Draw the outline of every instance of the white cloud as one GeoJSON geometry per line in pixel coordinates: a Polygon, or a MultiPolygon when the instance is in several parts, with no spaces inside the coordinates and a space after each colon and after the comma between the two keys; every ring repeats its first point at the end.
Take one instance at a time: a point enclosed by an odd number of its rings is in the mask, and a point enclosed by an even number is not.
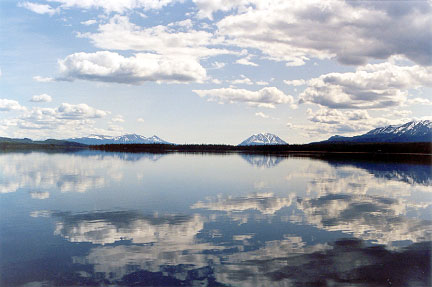
{"type": "Polygon", "coordinates": [[[18,6],[29,10],[35,13],[40,14],[47,14],[51,16],[58,12],[58,10],[54,8],[47,4],[41,4],[25,1],[27,2],[22,2],[18,3],[18,6]]]}
{"type": "Polygon", "coordinates": [[[3,125],[12,126],[22,130],[28,130],[24,133],[31,133],[31,130],[39,131],[42,130],[49,130],[57,132],[64,138],[67,134],[75,133],[83,129],[92,130],[94,123],[94,119],[105,117],[110,112],[108,112],[91,107],[86,104],[81,104],[73,105],[75,104],[62,103],[58,108],[44,108],[36,107],[30,110],[27,110],[17,118],[11,120],[7,120],[2,122],[3,125]]]}
{"type": "Polygon", "coordinates": [[[416,98],[412,98],[407,100],[407,104],[410,105],[417,105],[415,104],[422,105],[432,105],[432,101],[429,99],[417,97],[416,98]]]}
{"type": "Polygon", "coordinates": [[[223,39],[212,34],[206,31],[194,30],[191,20],[171,23],[165,26],[161,25],[143,28],[131,22],[127,16],[115,15],[107,24],[99,25],[97,33],[88,33],[78,34],[78,36],[87,38],[98,48],[110,50],[128,50],[152,52],[162,55],[183,55],[189,57],[202,58],[206,58],[217,55],[235,53],[225,49],[213,48],[209,48],[206,46],[221,44],[223,39]]]}
{"type": "Polygon", "coordinates": [[[38,82],[53,82],[54,80],[54,78],[50,77],[34,76],[33,79],[34,80],[38,82]]]}
{"type": "Polygon", "coordinates": [[[0,111],[20,111],[25,110],[25,107],[21,106],[18,102],[14,100],[4,99],[0,99],[0,111]]]}
{"type": "Polygon", "coordinates": [[[313,122],[331,124],[338,124],[343,123],[347,121],[357,121],[359,120],[364,121],[370,119],[368,112],[364,110],[344,111],[325,109],[321,109],[314,113],[308,108],[307,112],[309,116],[308,119],[313,122]]]}
{"type": "Polygon", "coordinates": [[[266,87],[257,91],[252,91],[244,89],[229,88],[225,88],[205,90],[192,90],[201,97],[206,97],[210,101],[215,101],[221,103],[232,103],[243,102],[249,105],[254,106],[270,108],[275,108],[275,105],[282,104],[289,104],[294,108],[294,100],[292,96],[286,94],[278,89],[274,87],[266,87]]]}
{"type": "Polygon", "coordinates": [[[39,95],[36,95],[32,96],[32,97],[30,101],[33,102],[50,102],[52,101],[52,97],[47,94],[43,94],[39,95]]]}
{"type": "Polygon", "coordinates": [[[253,85],[254,84],[253,81],[244,75],[240,75],[240,79],[237,79],[230,82],[234,85],[239,84],[253,85]]]}
{"type": "Polygon", "coordinates": [[[90,9],[103,9],[107,13],[115,12],[118,13],[123,13],[127,11],[135,9],[150,10],[155,10],[160,9],[172,3],[177,2],[177,0],[117,0],[69,0],[46,0],[50,2],[59,3],[61,8],[65,9],[70,8],[79,8],[87,10],[90,9]]]}
{"type": "Polygon", "coordinates": [[[212,67],[215,69],[219,69],[223,68],[226,64],[226,63],[216,61],[212,63],[212,67]]]}
{"type": "Polygon", "coordinates": [[[170,57],[147,53],[140,53],[130,57],[124,57],[114,52],[102,51],[92,53],[76,53],[68,56],[64,59],[59,61],[60,71],[64,80],[72,80],[77,79],[97,81],[133,84],[141,84],[148,81],[163,82],[200,82],[206,79],[206,70],[194,58],[185,56],[181,57],[170,57]]]}
{"type": "Polygon", "coordinates": [[[356,72],[342,73],[332,73],[326,74],[308,81],[308,86],[300,96],[300,103],[312,103],[331,108],[360,109],[369,109],[386,108],[403,105],[407,102],[408,90],[425,86],[432,86],[432,68],[428,67],[414,66],[399,66],[389,63],[383,63],[381,64],[369,64],[365,66],[357,68],[356,72]]]}
{"type": "Polygon", "coordinates": [[[324,108],[321,108],[316,111],[312,111],[312,109],[307,109],[308,120],[314,123],[311,125],[290,125],[290,127],[297,129],[309,137],[321,139],[327,138],[336,134],[349,136],[356,135],[369,131],[375,128],[389,125],[405,123],[413,119],[410,116],[410,111],[398,110],[394,110],[386,112],[385,117],[377,116],[372,116],[365,110],[340,110],[324,108]]]}
{"type": "MultiPolygon", "coordinates": [[[[226,37],[226,43],[237,47],[258,49],[270,59],[284,61],[291,66],[303,65],[307,61],[313,58],[323,59],[328,58],[335,58],[343,64],[360,65],[374,59],[386,59],[394,55],[401,55],[421,65],[432,65],[431,51],[432,25],[432,6],[430,1],[338,1],[296,0],[291,1],[279,0],[262,1],[256,0],[250,0],[254,7],[250,7],[246,10],[226,17],[217,23],[219,35],[226,37]]],[[[219,9],[216,5],[212,11],[230,9],[230,4],[219,9]]],[[[216,1],[205,0],[206,3],[215,3],[216,1]]]]}
{"type": "Polygon", "coordinates": [[[263,118],[268,118],[270,117],[262,112],[256,112],[255,115],[256,116],[263,118]]]}
{"type": "Polygon", "coordinates": [[[118,115],[114,117],[110,120],[113,122],[122,123],[125,121],[122,115],[118,115]]]}
{"type": "Polygon", "coordinates": [[[299,80],[284,80],[284,83],[288,85],[297,86],[305,85],[308,82],[302,79],[299,80]]]}
{"type": "Polygon", "coordinates": [[[257,66],[259,65],[249,60],[253,57],[250,55],[246,56],[248,57],[241,58],[237,60],[236,61],[237,64],[252,66],[257,66]]]}
{"type": "Polygon", "coordinates": [[[88,26],[96,24],[98,22],[94,19],[90,19],[90,20],[79,22],[82,24],[88,26]]]}
{"type": "Polygon", "coordinates": [[[246,8],[246,6],[252,1],[246,0],[239,0],[235,1],[229,0],[192,0],[196,5],[198,9],[198,14],[197,14],[199,18],[207,18],[213,21],[213,13],[218,11],[222,11],[226,12],[235,9],[239,8],[242,10],[246,8]]]}
{"type": "Polygon", "coordinates": [[[108,112],[101,110],[96,109],[85,104],[79,104],[75,105],[66,103],[62,103],[59,107],[55,109],[55,116],[60,119],[69,119],[74,120],[78,119],[99,118],[106,116],[108,112]]]}
{"type": "Polygon", "coordinates": [[[139,118],[138,117],[137,122],[142,123],[146,122],[145,121],[143,118],[139,118]]]}

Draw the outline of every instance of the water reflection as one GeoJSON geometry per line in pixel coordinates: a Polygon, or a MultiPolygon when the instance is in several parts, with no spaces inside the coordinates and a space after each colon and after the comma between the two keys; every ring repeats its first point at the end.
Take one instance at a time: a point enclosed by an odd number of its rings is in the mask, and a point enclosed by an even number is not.
{"type": "Polygon", "coordinates": [[[341,231],[353,234],[355,237],[373,241],[379,244],[385,244],[390,248],[393,242],[404,241],[415,242],[432,240],[432,221],[406,217],[407,212],[406,205],[401,200],[383,197],[363,195],[339,194],[330,194],[319,198],[305,199],[298,199],[298,207],[304,214],[306,222],[319,228],[331,231],[341,231]]]}
{"type": "MultiPolygon", "coordinates": [[[[335,242],[332,248],[324,251],[283,258],[284,264],[282,268],[266,273],[274,283],[280,282],[285,279],[294,286],[430,286],[430,269],[431,243],[427,242],[412,245],[399,251],[389,251],[381,246],[367,246],[360,240],[350,239],[335,242]]],[[[260,262],[264,264],[268,262],[260,262]]]]}
{"type": "Polygon", "coordinates": [[[51,214],[56,221],[55,235],[60,235],[71,242],[90,242],[94,244],[107,244],[116,242],[122,240],[129,240],[135,243],[149,243],[156,242],[164,244],[193,244],[193,238],[203,227],[203,221],[199,215],[168,215],[158,216],[160,215],[145,216],[133,211],[109,211],[107,212],[102,212],[80,213],[76,214],[60,212],[55,212],[51,214]]]}
{"type": "Polygon", "coordinates": [[[275,156],[269,155],[259,155],[245,154],[241,154],[241,157],[249,163],[250,165],[261,168],[271,168],[276,166],[283,161],[287,159],[286,157],[275,156]]]}
{"type": "Polygon", "coordinates": [[[193,156],[174,154],[166,155],[162,161],[158,155],[115,154],[92,152],[80,154],[14,154],[0,155],[0,218],[0,286],[7,286],[250,286],[431,286],[432,192],[430,165],[400,163],[327,161],[304,158],[288,158],[265,156],[193,156]],[[242,158],[252,164],[245,165],[242,158]]]}
{"type": "MultiPolygon", "coordinates": [[[[45,198],[49,198],[48,190],[53,189],[63,192],[78,192],[83,193],[93,189],[101,188],[113,181],[121,181],[124,175],[124,169],[125,162],[136,162],[146,160],[156,162],[165,155],[159,154],[140,154],[118,153],[90,152],[79,152],[81,153],[61,154],[56,154],[30,153],[26,154],[20,153],[16,153],[4,154],[0,156],[0,193],[12,193],[20,189],[43,190],[47,191],[36,191],[40,194],[45,193],[45,198]]],[[[31,194],[32,198],[39,198],[33,191],[31,194]]]]}
{"type": "Polygon", "coordinates": [[[432,162],[419,164],[392,162],[393,163],[381,162],[355,161],[341,161],[329,160],[328,162],[331,166],[336,168],[345,166],[346,167],[352,167],[358,170],[364,170],[378,178],[381,179],[404,182],[410,184],[415,184],[427,186],[432,186],[432,162]]]}
{"type": "Polygon", "coordinates": [[[196,203],[191,206],[192,209],[205,209],[214,211],[235,212],[249,210],[251,209],[260,211],[263,214],[273,214],[277,211],[284,207],[291,206],[294,196],[293,194],[286,198],[281,198],[275,197],[273,193],[254,193],[249,195],[241,197],[235,197],[231,196],[225,197],[219,196],[215,198],[210,198],[207,202],[201,201],[196,203]]]}

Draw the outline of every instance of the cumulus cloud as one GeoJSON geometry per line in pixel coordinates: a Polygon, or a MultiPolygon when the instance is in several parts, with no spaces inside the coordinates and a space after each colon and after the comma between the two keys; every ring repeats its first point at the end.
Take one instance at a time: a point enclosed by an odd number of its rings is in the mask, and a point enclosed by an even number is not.
{"type": "Polygon", "coordinates": [[[253,81],[244,75],[240,75],[240,79],[237,79],[230,82],[234,85],[239,84],[253,85],[254,84],[253,81]]]}
{"type": "MultiPolygon", "coordinates": [[[[267,1],[249,0],[254,5],[241,13],[235,13],[222,19],[217,24],[219,35],[226,37],[228,43],[237,47],[258,49],[270,59],[284,61],[291,66],[302,65],[312,58],[335,58],[341,63],[351,65],[361,65],[372,59],[386,59],[394,55],[401,55],[421,65],[431,65],[432,33],[432,6],[430,1],[367,1],[329,1],[305,0],[287,1],[279,0],[267,1]]],[[[228,10],[231,5],[227,5],[217,10],[228,10]]],[[[214,1],[202,1],[213,3],[214,1]]]]}
{"type": "Polygon", "coordinates": [[[109,113],[108,112],[101,110],[96,109],[87,105],[88,104],[79,104],[75,105],[66,103],[62,103],[56,110],[55,108],[56,116],[57,117],[63,119],[74,119],[97,118],[101,118],[107,115],[109,113]]]}
{"type": "Polygon", "coordinates": [[[86,26],[88,26],[96,24],[98,22],[94,19],[90,19],[90,20],[79,22],[82,24],[86,26]]]}
{"type": "Polygon", "coordinates": [[[105,51],[100,51],[93,53],[76,53],[68,56],[59,62],[60,71],[64,80],[72,80],[76,79],[133,84],[141,84],[148,81],[163,82],[198,82],[203,81],[206,77],[206,70],[193,57],[175,57],[163,56],[147,53],[140,53],[130,57],[124,57],[117,53],[105,51]]]}
{"type": "Polygon", "coordinates": [[[108,113],[108,112],[91,107],[86,104],[81,104],[73,105],[75,104],[62,103],[58,108],[44,108],[36,107],[23,113],[20,117],[9,121],[6,124],[10,126],[15,126],[24,130],[52,130],[56,129],[58,132],[70,129],[75,131],[81,128],[90,128],[93,124],[94,119],[105,117],[108,113]]]}
{"type": "MultiPolygon", "coordinates": [[[[147,28],[142,28],[129,22],[129,17],[117,15],[104,25],[100,25],[97,33],[79,34],[83,37],[88,37],[98,48],[107,49],[149,51],[169,50],[192,55],[192,48],[203,57],[229,52],[227,50],[208,47],[220,44],[231,47],[259,50],[268,59],[285,62],[290,66],[298,66],[313,58],[322,59],[336,58],[340,63],[351,65],[362,65],[373,59],[385,60],[392,56],[402,56],[422,65],[431,65],[432,33],[432,5],[430,1],[357,1],[340,1],[296,0],[292,1],[274,0],[265,1],[255,0],[230,1],[226,0],[194,0],[198,18],[206,18],[213,19],[213,14],[218,11],[224,12],[221,20],[215,23],[217,29],[215,33],[194,30],[190,19],[165,26],[161,25],[147,28]]],[[[38,13],[53,14],[62,9],[74,8],[87,9],[102,9],[106,12],[123,13],[134,10],[138,13],[142,10],[160,9],[182,0],[129,0],[125,1],[109,0],[105,1],[95,0],[48,0],[57,5],[55,9],[49,5],[22,1],[19,5],[38,13]]],[[[256,66],[248,57],[238,59],[237,63],[256,66]]]]}
{"type": "Polygon", "coordinates": [[[325,108],[321,108],[316,111],[309,109],[307,111],[307,119],[313,123],[312,125],[290,125],[291,128],[297,129],[302,133],[309,137],[321,139],[337,134],[352,135],[357,135],[363,132],[369,131],[375,128],[389,125],[402,124],[412,120],[410,116],[411,111],[401,110],[387,111],[385,117],[379,116],[371,116],[367,110],[340,110],[325,108]]]}
{"type": "Polygon", "coordinates": [[[129,50],[151,52],[163,55],[182,55],[190,57],[203,58],[216,55],[234,53],[225,49],[211,48],[206,46],[221,44],[222,39],[215,37],[211,32],[193,29],[192,21],[183,21],[171,23],[165,26],[161,25],[143,28],[131,22],[127,16],[116,15],[110,19],[108,23],[99,25],[97,33],[88,33],[78,34],[79,37],[88,38],[98,48],[110,50],[129,50]]]}
{"type": "Polygon", "coordinates": [[[39,95],[36,95],[32,96],[32,97],[30,101],[33,102],[50,102],[52,101],[52,97],[47,94],[43,94],[39,95]]]}
{"type": "Polygon", "coordinates": [[[47,14],[51,16],[58,12],[58,10],[54,8],[47,4],[42,4],[30,2],[25,1],[27,2],[20,2],[18,5],[18,6],[29,10],[35,13],[40,14],[47,14]]]}
{"type": "Polygon", "coordinates": [[[352,111],[344,111],[325,109],[320,109],[314,114],[309,108],[307,112],[309,115],[308,119],[313,122],[323,123],[330,124],[338,124],[343,123],[346,121],[350,121],[367,120],[371,118],[368,113],[368,112],[363,110],[359,111],[358,110],[352,111]]]}
{"type": "Polygon", "coordinates": [[[237,60],[236,61],[237,65],[238,64],[250,66],[257,66],[259,65],[255,63],[251,61],[250,61],[252,57],[252,55],[248,55],[248,56],[241,58],[237,60]]]}
{"type": "Polygon", "coordinates": [[[0,111],[20,111],[25,110],[25,107],[21,106],[18,102],[14,100],[4,99],[0,99],[0,111]]]}
{"type": "Polygon", "coordinates": [[[294,100],[291,95],[287,95],[283,92],[275,87],[266,87],[257,91],[252,91],[244,89],[229,88],[225,88],[205,90],[192,90],[201,97],[206,97],[210,101],[214,101],[220,103],[235,103],[242,102],[252,106],[264,107],[269,108],[275,108],[275,105],[282,104],[289,104],[294,108],[294,100]]]}
{"type": "Polygon", "coordinates": [[[226,64],[226,63],[216,61],[212,63],[212,67],[215,69],[219,69],[223,68],[226,64]]]}
{"type": "Polygon", "coordinates": [[[370,109],[385,108],[403,105],[407,101],[408,95],[407,90],[427,86],[432,86],[432,67],[412,66],[400,66],[389,63],[383,63],[381,64],[369,64],[365,66],[357,68],[356,72],[340,73],[331,73],[312,79],[307,82],[308,86],[300,96],[299,103],[312,103],[331,108],[354,109],[370,109]]]}
{"type": "Polygon", "coordinates": [[[122,123],[125,121],[122,115],[118,115],[114,117],[110,120],[113,122],[122,123]]]}
{"type": "Polygon", "coordinates": [[[222,11],[226,12],[231,10],[240,8],[241,11],[245,9],[249,5],[251,1],[247,0],[234,1],[228,0],[192,0],[196,5],[198,9],[198,14],[197,14],[199,18],[207,18],[213,21],[213,13],[218,11],[222,11]]]}
{"type": "Polygon", "coordinates": [[[263,118],[268,118],[270,117],[266,114],[262,112],[256,112],[255,115],[256,116],[263,118]]]}
{"type": "Polygon", "coordinates": [[[123,13],[134,9],[151,10],[155,10],[160,9],[172,3],[177,2],[177,0],[127,0],[123,1],[113,0],[106,0],[102,1],[98,0],[47,0],[47,1],[56,3],[60,4],[59,8],[66,9],[70,8],[91,9],[101,9],[108,13],[114,12],[119,13],[123,13]]]}
{"type": "Polygon", "coordinates": [[[54,80],[54,78],[50,77],[34,76],[33,79],[34,80],[37,82],[53,82],[54,80]]]}
{"type": "Polygon", "coordinates": [[[300,80],[284,80],[284,83],[288,85],[295,86],[299,86],[304,85],[308,82],[303,79],[298,79],[300,80]]]}

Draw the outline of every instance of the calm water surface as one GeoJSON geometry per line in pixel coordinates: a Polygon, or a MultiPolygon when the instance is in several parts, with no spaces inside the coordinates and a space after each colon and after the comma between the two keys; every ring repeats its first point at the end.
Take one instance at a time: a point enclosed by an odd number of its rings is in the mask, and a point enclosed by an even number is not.
{"type": "Polygon", "coordinates": [[[0,153],[0,286],[311,286],[431,286],[432,178],[431,165],[322,160],[306,158],[288,158],[257,155],[125,154],[95,152],[47,154],[35,153],[0,153]]]}

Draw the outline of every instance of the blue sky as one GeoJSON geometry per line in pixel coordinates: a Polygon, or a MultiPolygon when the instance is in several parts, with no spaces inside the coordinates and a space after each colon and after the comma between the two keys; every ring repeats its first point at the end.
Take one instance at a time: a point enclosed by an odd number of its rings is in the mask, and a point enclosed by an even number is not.
{"type": "Polygon", "coordinates": [[[92,134],[116,135],[134,133],[150,136],[155,134],[168,141],[179,143],[222,143],[237,144],[255,132],[274,132],[289,143],[302,143],[325,139],[334,134],[355,135],[383,125],[398,124],[412,120],[431,119],[432,49],[432,1],[345,1],[217,0],[40,0],[18,1],[3,0],[0,5],[0,136],[40,139],[77,137],[92,134]]]}

